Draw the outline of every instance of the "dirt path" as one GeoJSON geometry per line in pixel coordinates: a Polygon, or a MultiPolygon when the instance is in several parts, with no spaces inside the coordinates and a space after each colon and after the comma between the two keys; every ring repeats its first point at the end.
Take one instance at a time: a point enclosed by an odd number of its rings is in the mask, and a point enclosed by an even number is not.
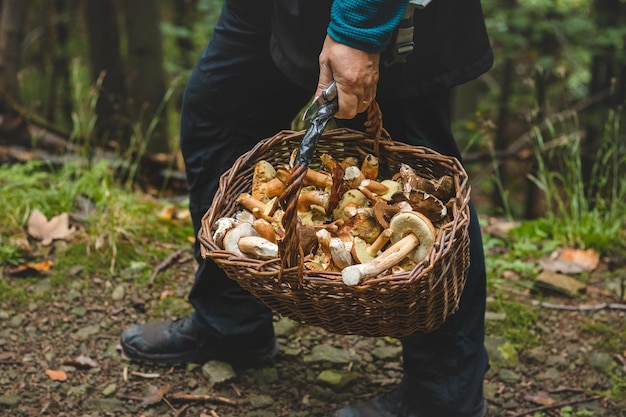
{"type": "MultiPolygon", "coordinates": [[[[276,325],[282,349],[273,365],[258,369],[234,370],[231,376],[219,367],[160,368],[130,363],[121,358],[116,348],[121,330],[128,324],[179,314],[187,308],[184,301],[193,271],[193,261],[188,260],[167,271],[166,284],[153,289],[136,285],[133,270],[125,271],[118,276],[83,276],[78,268],[65,282],[51,282],[49,278],[29,279],[11,278],[7,284],[29,288],[32,299],[0,304],[0,414],[10,416],[196,416],[226,417],[327,416],[341,405],[384,391],[397,382],[401,376],[400,348],[397,340],[377,339],[330,335],[321,330],[281,320],[276,325]],[[59,369],[68,378],[64,381],[54,381],[47,372],[59,369]]],[[[526,348],[517,348],[499,333],[508,318],[499,311],[488,316],[488,344],[493,356],[493,365],[485,380],[490,416],[574,416],[615,417],[626,416],[626,362],[626,334],[623,310],[611,309],[584,312],[559,310],[530,305],[531,296],[522,296],[519,300],[536,320],[526,328],[535,341],[526,348]]],[[[545,300],[560,303],[571,300],[553,298],[545,300]]]]}

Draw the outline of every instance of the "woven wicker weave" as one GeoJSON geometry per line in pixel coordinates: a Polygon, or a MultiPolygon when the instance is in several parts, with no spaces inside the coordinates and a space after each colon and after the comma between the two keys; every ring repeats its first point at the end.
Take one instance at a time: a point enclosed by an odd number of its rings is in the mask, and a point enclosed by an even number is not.
{"type": "MultiPolygon", "coordinates": [[[[348,129],[333,129],[323,133],[319,140],[313,162],[319,161],[319,154],[328,153],[338,160],[351,156],[361,159],[368,154],[375,154],[379,158],[381,178],[391,178],[398,170],[401,164],[409,164],[421,176],[432,179],[451,174],[455,179],[456,195],[452,209],[452,221],[440,227],[437,239],[427,258],[409,272],[378,277],[356,286],[347,286],[342,282],[341,273],[316,271],[303,268],[297,240],[297,221],[287,219],[283,224],[289,241],[282,245],[280,258],[269,260],[259,260],[241,257],[218,247],[213,240],[211,226],[220,217],[232,217],[239,209],[234,202],[240,194],[250,192],[254,167],[257,162],[265,159],[274,166],[288,163],[293,150],[298,148],[305,132],[283,131],[258,143],[252,150],[241,156],[221,178],[213,204],[203,218],[199,237],[203,257],[213,259],[230,277],[276,312],[299,322],[321,327],[333,333],[372,336],[404,337],[412,334],[429,332],[435,329],[457,310],[469,266],[469,190],[466,173],[458,160],[437,153],[427,148],[412,146],[386,138],[381,139],[380,130],[373,140],[370,134],[348,129]]],[[[284,204],[293,206],[295,202],[285,200],[284,204]]],[[[318,169],[312,162],[311,168],[318,169]]]]}

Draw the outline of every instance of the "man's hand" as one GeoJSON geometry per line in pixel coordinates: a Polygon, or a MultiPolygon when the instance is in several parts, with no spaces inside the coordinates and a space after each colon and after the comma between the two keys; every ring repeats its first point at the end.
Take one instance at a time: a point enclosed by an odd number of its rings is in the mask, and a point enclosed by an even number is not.
{"type": "Polygon", "coordinates": [[[379,76],[379,66],[380,54],[362,51],[334,41],[331,37],[327,36],[324,43],[319,59],[320,65],[320,75],[316,95],[320,95],[323,89],[334,79],[337,84],[339,108],[335,117],[343,119],[351,119],[368,108],[369,104],[375,99],[377,83],[379,76]]]}

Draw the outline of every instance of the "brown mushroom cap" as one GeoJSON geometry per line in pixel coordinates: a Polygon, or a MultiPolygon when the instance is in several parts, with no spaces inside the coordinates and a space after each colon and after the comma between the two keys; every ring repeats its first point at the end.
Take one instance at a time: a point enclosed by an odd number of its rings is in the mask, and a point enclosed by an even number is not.
{"type": "Polygon", "coordinates": [[[435,223],[443,219],[447,214],[447,209],[444,203],[432,194],[428,194],[427,192],[420,190],[412,190],[408,196],[408,201],[413,210],[423,214],[435,223]]]}
{"type": "Polygon", "coordinates": [[[419,240],[419,246],[406,256],[417,262],[422,261],[433,246],[436,236],[436,230],[429,219],[421,213],[412,211],[410,212],[403,212],[399,213],[392,218],[390,222],[390,228],[393,232],[391,238],[392,243],[397,242],[410,233],[415,234],[419,240]]]}

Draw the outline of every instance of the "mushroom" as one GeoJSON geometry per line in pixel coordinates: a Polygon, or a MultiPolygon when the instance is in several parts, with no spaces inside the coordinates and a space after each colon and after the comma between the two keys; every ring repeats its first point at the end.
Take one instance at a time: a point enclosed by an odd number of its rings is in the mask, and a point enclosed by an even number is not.
{"type": "Polygon", "coordinates": [[[332,184],[333,179],[329,174],[311,169],[312,168],[308,168],[305,174],[304,181],[303,181],[305,185],[312,185],[319,188],[324,189],[329,188],[332,184]]]}
{"type": "Polygon", "coordinates": [[[247,236],[259,236],[258,232],[254,228],[251,223],[240,223],[226,233],[223,240],[224,250],[232,252],[241,257],[248,257],[239,249],[239,241],[242,237],[247,236]]]}
{"type": "Polygon", "coordinates": [[[255,258],[260,259],[272,259],[278,257],[278,245],[260,236],[242,236],[237,243],[240,251],[246,255],[250,255],[255,258]]]}
{"type": "Polygon", "coordinates": [[[360,169],[356,166],[350,166],[345,169],[343,179],[347,186],[352,189],[357,189],[361,183],[365,178],[362,173],[360,169]]]}
{"type": "Polygon", "coordinates": [[[421,190],[412,190],[408,196],[408,202],[411,206],[413,210],[421,213],[425,215],[434,223],[435,223],[443,219],[447,214],[447,208],[443,202],[433,195],[421,190]]]}
{"type": "Polygon", "coordinates": [[[386,180],[381,181],[381,184],[387,187],[387,191],[383,194],[382,193],[381,198],[384,200],[390,200],[393,194],[397,193],[402,191],[402,184],[397,181],[388,179],[384,179],[386,180]]]}
{"type": "Polygon", "coordinates": [[[392,177],[393,180],[399,180],[403,187],[403,191],[408,193],[412,190],[417,188],[419,178],[413,168],[406,164],[402,163],[397,174],[392,177]]]}
{"type": "Polygon", "coordinates": [[[236,202],[254,214],[258,218],[264,218],[269,221],[271,221],[274,212],[278,205],[277,196],[265,203],[255,198],[249,193],[241,193],[236,200],[236,202]]]}
{"type": "Polygon", "coordinates": [[[378,256],[368,262],[349,266],[342,270],[342,280],[347,285],[356,285],[364,280],[377,276],[386,270],[398,264],[406,257],[416,262],[422,261],[435,242],[436,231],[431,222],[422,214],[415,212],[401,212],[393,217],[390,223],[392,245],[390,246],[378,256]]]}
{"type": "Polygon", "coordinates": [[[312,206],[317,206],[322,208],[325,213],[329,203],[329,195],[327,192],[320,190],[314,189],[307,191],[303,192],[298,198],[297,208],[298,212],[305,212],[311,210],[312,206]]]}
{"type": "Polygon", "coordinates": [[[251,189],[251,194],[254,198],[263,202],[267,202],[270,198],[268,195],[268,182],[276,177],[276,171],[272,165],[267,160],[261,160],[256,163],[254,168],[251,189]]]}
{"type": "Polygon", "coordinates": [[[351,242],[348,243],[343,241],[340,237],[331,237],[329,243],[329,247],[331,255],[332,260],[335,266],[341,270],[348,266],[353,265],[352,255],[351,257],[350,249],[346,246],[352,246],[351,242]]]}
{"type": "Polygon", "coordinates": [[[329,267],[332,259],[332,256],[330,248],[330,241],[332,237],[329,231],[325,229],[321,229],[316,232],[316,236],[318,241],[319,254],[317,262],[323,266],[324,270],[329,267]]]}
{"type": "Polygon", "coordinates": [[[344,170],[351,166],[358,166],[358,160],[356,157],[348,156],[341,161],[341,166],[344,170]]]}
{"type": "Polygon", "coordinates": [[[218,219],[213,223],[212,228],[214,231],[212,238],[218,247],[223,248],[223,241],[224,237],[228,231],[241,222],[235,218],[227,217],[223,217],[218,219]]]}
{"type": "Polygon", "coordinates": [[[339,203],[337,208],[332,213],[334,219],[344,219],[344,209],[347,205],[351,203],[355,203],[359,207],[363,208],[369,206],[369,201],[367,197],[359,190],[351,189],[344,193],[339,203]]]}
{"type": "Polygon", "coordinates": [[[377,256],[380,251],[390,239],[392,232],[390,229],[385,229],[370,246],[365,240],[364,240],[359,237],[354,237],[352,250],[351,252],[352,256],[357,263],[364,263],[368,262],[377,256]]]}
{"type": "Polygon", "coordinates": [[[391,202],[380,201],[376,203],[373,207],[373,211],[376,218],[381,227],[385,229],[389,227],[389,223],[391,218],[400,212],[407,211],[412,211],[412,207],[410,205],[406,200],[406,197],[401,193],[398,195],[403,199],[400,199],[396,202],[389,201],[391,202]]]}
{"type": "Polygon", "coordinates": [[[378,178],[379,168],[379,161],[377,157],[371,154],[367,154],[363,161],[361,167],[361,171],[365,179],[375,180],[378,178]]]}
{"type": "Polygon", "coordinates": [[[276,232],[274,226],[270,222],[262,218],[253,220],[252,224],[255,229],[259,234],[262,237],[273,243],[276,243],[277,237],[276,232]]]}

